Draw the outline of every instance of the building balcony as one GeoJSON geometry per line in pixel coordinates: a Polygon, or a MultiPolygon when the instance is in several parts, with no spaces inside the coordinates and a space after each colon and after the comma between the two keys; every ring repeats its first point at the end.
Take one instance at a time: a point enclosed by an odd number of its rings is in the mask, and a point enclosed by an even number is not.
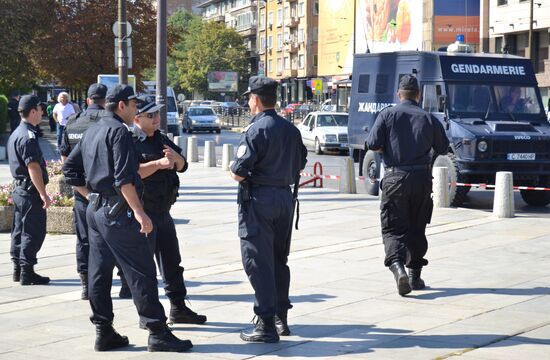
{"type": "Polygon", "coordinates": [[[289,76],[292,77],[297,77],[298,75],[298,69],[291,69],[289,72],[289,76]]]}
{"type": "Polygon", "coordinates": [[[212,15],[207,17],[204,17],[204,20],[208,21],[219,22],[225,22],[225,15],[215,14],[212,15]]]}
{"type": "Polygon", "coordinates": [[[235,15],[241,13],[241,12],[250,11],[254,12],[257,11],[257,1],[253,1],[249,4],[244,6],[234,8],[229,11],[232,15],[235,15]]]}
{"type": "Polygon", "coordinates": [[[247,37],[256,36],[257,30],[256,32],[257,26],[254,24],[248,24],[250,25],[243,26],[239,26],[234,29],[243,37],[247,37]]]}
{"type": "Polygon", "coordinates": [[[259,54],[257,50],[254,49],[250,49],[246,51],[246,54],[248,58],[253,58],[258,57],[259,54]]]}
{"type": "Polygon", "coordinates": [[[292,53],[296,53],[299,49],[299,44],[298,44],[294,42],[286,44],[285,48],[287,52],[292,53]]]}
{"type": "Polygon", "coordinates": [[[290,18],[289,18],[286,24],[286,26],[290,28],[294,28],[298,26],[300,21],[299,17],[292,17],[290,18]]]}

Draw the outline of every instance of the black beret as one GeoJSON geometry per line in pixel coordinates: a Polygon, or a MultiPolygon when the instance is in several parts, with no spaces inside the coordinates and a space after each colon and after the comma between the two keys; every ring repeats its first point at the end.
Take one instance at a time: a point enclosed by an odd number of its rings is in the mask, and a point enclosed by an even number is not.
{"type": "Polygon", "coordinates": [[[95,83],[91,85],[90,86],[87,93],[87,97],[91,99],[105,99],[107,91],[107,87],[103,84],[97,83],[95,83]]]}
{"type": "Polygon", "coordinates": [[[155,99],[154,96],[150,95],[143,95],[138,97],[137,110],[138,108],[137,114],[146,113],[153,113],[160,110],[163,106],[164,105],[159,105],[155,103],[155,99]]]}
{"type": "Polygon", "coordinates": [[[35,95],[30,94],[32,95],[26,95],[22,96],[19,102],[18,109],[18,111],[25,112],[29,112],[32,108],[36,109],[39,104],[41,104],[39,97],[35,95]]]}
{"type": "Polygon", "coordinates": [[[407,74],[402,76],[399,82],[399,90],[414,91],[419,91],[419,85],[417,80],[415,76],[411,74],[407,74]]]}
{"type": "Polygon", "coordinates": [[[261,76],[252,76],[249,81],[249,86],[248,91],[242,95],[245,96],[251,93],[255,94],[264,95],[275,95],[277,90],[278,84],[276,81],[270,78],[261,76]]]}
{"type": "Polygon", "coordinates": [[[118,84],[107,91],[106,101],[110,103],[117,103],[120,101],[126,101],[136,99],[136,96],[132,87],[128,85],[124,84],[118,84]]]}

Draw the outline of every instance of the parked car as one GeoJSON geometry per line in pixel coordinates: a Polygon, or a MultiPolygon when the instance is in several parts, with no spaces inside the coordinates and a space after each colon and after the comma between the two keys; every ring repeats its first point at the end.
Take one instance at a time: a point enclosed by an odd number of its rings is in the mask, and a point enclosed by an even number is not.
{"type": "Polygon", "coordinates": [[[331,151],[348,152],[348,136],[347,132],[348,114],[335,112],[310,112],[302,122],[297,126],[300,132],[305,146],[309,148],[313,148],[316,154],[321,154],[326,151],[331,151]]]}
{"type": "Polygon", "coordinates": [[[242,113],[242,108],[238,103],[234,102],[222,102],[219,107],[222,114],[226,115],[238,115],[241,111],[242,113]]]}
{"type": "Polygon", "coordinates": [[[221,132],[221,121],[217,115],[211,107],[203,106],[198,106],[194,107],[190,107],[187,111],[184,116],[183,123],[183,128],[187,133],[191,133],[194,131],[207,131],[219,133],[221,132]]]}
{"type": "Polygon", "coordinates": [[[309,104],[303,104],[298,107],[298,108],[294,110],[294,114],[295,118],[303,118],[311,112],[315,111],[315,109],[313,105],[309,104]]]}
{"type": "Polygon", "coordinates": [[[285,108],[284,107],[282,111],[284,115],[284,116],[288,116],[294,112],[301,104],[299,103],[290,103],[292,104],[288,104],[285,108]]]}

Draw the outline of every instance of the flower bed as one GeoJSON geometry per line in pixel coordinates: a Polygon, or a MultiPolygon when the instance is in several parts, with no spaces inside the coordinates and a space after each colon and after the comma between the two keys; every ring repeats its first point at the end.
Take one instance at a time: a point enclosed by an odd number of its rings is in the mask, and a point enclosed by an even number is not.
{"type": "Polygon", "coordinates": [[[61,161],[50,161],[46,163],[46,167],[48,174],[49,182],[46,186],[47,193],[52,194],[60,193],[67,197],[73,197],[73,190],[70,185],[66,184],[64,176],[62,172],[62,165],[61,161]]]}
{"type": "Polygon", "coordinates": [[[0,231],[2,232],[11,231],[12,223],[13,223],[14,209],[13,202],[11,194],[14,188],[12,184],[6,185],[0,185],[0,231]]]}

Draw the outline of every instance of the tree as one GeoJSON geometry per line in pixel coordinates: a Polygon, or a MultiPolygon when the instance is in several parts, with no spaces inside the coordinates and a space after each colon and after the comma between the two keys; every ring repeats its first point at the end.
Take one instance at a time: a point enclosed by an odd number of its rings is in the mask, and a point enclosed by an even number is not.
{"type": "MultiPolygon", "coordinates": [[[[48,34],[42,38],[38,45],[39,49],[35,54],[35,60],[43,71],[60,81],[64,86],[85,89],[91,83],[95,82],[99,73],[116,73],[114,54],[114,36],[112,32],[112,25],[117,19],[117,2],[112,0],[66,0],[62,2],[56,2],[55,9],[54,22],[48,34]]],[[[152,0],[136,0],[127,2],[127,17],[133,28],[132,35],[133,68],[128,72],[135,74],[139,81],[143,70],[148,68],[155,63],[156,35],[156,12],[152,4],[152,0]]]]}
{"type": "Polygon", "coordinates": [[[212,22],[201,23],[200,25],[190,21],[189,31],[184,38],[177,43],[172,52],[178,72],[178,76],[181,87],[191,92],[195,91],[208,95],[207,73],[213,71],[234,71],[242,75],[247,72],[247,63],[246,52],[242,38],[234,29],[228,28],[223,24],[212,22]]]}
{"type": "Polygon", "coordinates": [[[0,47],[0,93],[8,94],[10,90],[29,88],[39,80],[40,73],[32,55],[36,52],[36,47],[46,30],[49,29],[54,12],[55,0],[44,0],[40,1],[30,0],[0,0],[0,47]]]}

